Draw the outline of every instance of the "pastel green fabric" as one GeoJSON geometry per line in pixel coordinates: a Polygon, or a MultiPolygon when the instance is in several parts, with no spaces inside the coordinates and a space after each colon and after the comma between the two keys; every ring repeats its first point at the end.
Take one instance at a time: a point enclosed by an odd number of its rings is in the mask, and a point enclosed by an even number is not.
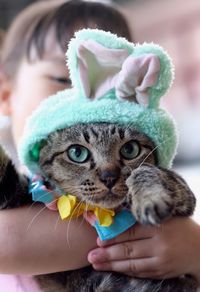
{"type": "MultiPolygon", "coordinates": [[[[155,144],[155,150],[158,155],[159,166],[170,168],[176,152],[177,142],[177,133],[173,118],[165,111],[159,107],[159,102],[162,95],[168,90],[172,83],[173,77],[173,66],[170,57],[160,46],[152,44],[135,45],[110,33],[97,30],[85,29],[76,33],[75,38],[70,42],[67,54],[67,60],[73,87],[72,89],[67,89],[52,96],[43,101],[39,107],[31,116],[28,120],[19,148],[19,155],[23,164],[27,165],[31,172],[37,173],[41,173],[38,163],[38,154],[41,146],[52,132],[78,124],[100,123],[105,122],[128,126],[131,126],[145,134],[153,140],[155,144]],[[135,97],[133,100],[116,98],[116,88],[112,87],[101,96],[94,98],[85,94],[83,81],[80,77],[79,62],[78,58],[80,45],[89,39],[106,48],[115,50],[122,49],[128,57],[134,57],[133,63],[137,57],[149,54],[155,55],[159,60],[159,73],[153,85],[147,88],[145,92],[149,100],[147,105],[140,104],[135,101],[135,97]]],[[[96,73],[91,70],[98,70],[87,62],[86,67],[88,71],[88,79],[96,73]]],[[[86,48],[88,58],[90,59],[90,51],[86,48]]],[[[113,79],[121,82],[116,74],[113,79]]],[[[153,81],[147,78],[147,83],[153,81]]]]}
{"type": "Polygon", "coordinates": [[[77,89],[80,93],[79,99],[80,97],[86,98],[85,97],[83,90],[81,81],[78,77],[77,53],[77,49],[82,42],[86,40],[91,39],[108,48],[113,49],[126,49],[130,55],[138,56],[143,55],[149,53],[154,54],[159,57],[160,61],[160,72],[158,80],[156,84],[150,89],[150,93],[152,97],[150,106],[154,108],[158,106],[160,97],[164,95],[168,90],[171,86],[174,78],[174,67],[172,61],[170,57],[165,50],[158,45],[153,43],[134,44],[127,41],[125,38],[119,37],[109,32],[105,32],[100,30],[84,29],[75,34],[76,37],[72,39],[68,48],[67,54],[67,62],[73,87],[77,89]]]}

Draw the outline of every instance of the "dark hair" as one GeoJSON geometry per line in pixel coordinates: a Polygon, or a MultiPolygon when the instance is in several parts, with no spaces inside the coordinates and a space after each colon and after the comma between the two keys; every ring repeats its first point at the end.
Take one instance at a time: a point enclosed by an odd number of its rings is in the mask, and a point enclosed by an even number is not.
{"type": "Polygon", "coordinates": [[[3,43],[3,41],[5,37],[5,31],[0,28],[0,49],[3,43]]]}
{"type": "Polygon", "coordinates": [[[63,51],[66,51],[68,42],[74,34],[74,32],[82,28],[99,28],[106,31],[110,31],[131,41],[131,35],[126,21],[123,15],[115,8],[113,6],[98,2],[93,2],[77,0],[63,1],[56,0],[54,1],[46,1],[38,2],[30,6],[19,14],[19,16],[15,19],[8,32],[3,46],[1,62],[3,70],[8,76],[13,77],[18,69],[19,64],[23,57],[27,57],[30,61],[30,51],[32,47],[35,47],[38,58],[42,58],[45,51],[45,44],[46,36],[51,28],[54,28],[55,38],[59,43],[63,51]]]}

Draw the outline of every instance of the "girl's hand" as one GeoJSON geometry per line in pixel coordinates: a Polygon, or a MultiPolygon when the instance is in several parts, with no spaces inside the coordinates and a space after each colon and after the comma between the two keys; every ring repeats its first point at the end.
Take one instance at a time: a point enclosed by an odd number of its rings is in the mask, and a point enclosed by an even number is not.
{"type": "Polygon", "coordinates": [[[178,217],[170,220],[159,226],[143,226],[138,224],[113,240],[101,242],[98,238],[97,243],[99,247],[89,252],[88,259],[96,270],[102,270],[120,272],[132,276],[152,278],[158,279],[175,277],[186,273],[195,276],[200,283],[200,226],[191,219],[178,217]]]}

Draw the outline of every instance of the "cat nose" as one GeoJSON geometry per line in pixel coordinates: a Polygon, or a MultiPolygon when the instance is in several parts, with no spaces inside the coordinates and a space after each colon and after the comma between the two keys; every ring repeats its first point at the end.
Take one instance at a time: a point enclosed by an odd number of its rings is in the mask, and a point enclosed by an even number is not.
{"type": "Polygon", "coordinates": [[[101,182],[103,182],[107,188],[111,189],[114,186],[118,179],[120,175],[120,169],[118,168],[114,168],[116,169],[106,169],[101,171],[100,174],[99,178],[101,182]]]}

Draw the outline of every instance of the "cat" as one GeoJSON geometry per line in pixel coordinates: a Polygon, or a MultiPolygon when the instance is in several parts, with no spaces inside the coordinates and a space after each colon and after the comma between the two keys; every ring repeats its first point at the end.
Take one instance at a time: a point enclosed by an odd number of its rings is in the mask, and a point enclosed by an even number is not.
{"type": "MultiPolygon", "coordinates": [[[[92,124],[79,124],[62,130],[58,130],[48,136],[46,142],[40,150],[39,163],[48,185],[53,189],[57,187],[63,192],[77,196],[79,200],[105,208],[120,209],[123,205],[130,209],[137,220],[142,224],[159,224],[173,216],[191,216],[195,207],[195,197],[185,181],[173,171],[158,166],[158,161],[156,147],[149,137],[139,132],[133,127],[114,124],[100,123],[92,124]]],[[[172,279],[158,280],[142,279],[126,276],[118,273],[94,271],[91,266],[79,270],[36,276],[35,278],[44,292],[73,292],[77,291],[116,292],[126,291],[141,292],[153,291],[172,292],[190,292],[197,291],[197,283],[190,275],[172,279]]],[[[28,195],[28,184],[29,180],[26,176],[19,174],[2,148],[0,148],[0,209],[12,208],[33,203],[30,195],[28,195]]]]}

